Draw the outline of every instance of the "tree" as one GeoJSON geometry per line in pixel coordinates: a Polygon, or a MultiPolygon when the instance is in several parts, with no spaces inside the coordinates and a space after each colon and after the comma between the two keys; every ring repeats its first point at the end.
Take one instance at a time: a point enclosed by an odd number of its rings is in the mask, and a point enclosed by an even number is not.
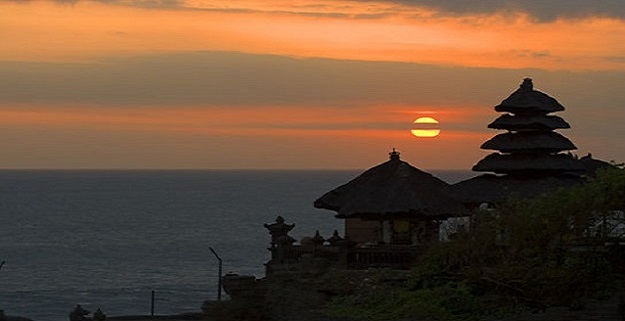
{"type": "Polygon", "coordinates": [[[430,285],[432,277],[454,276],[456,282],[465,282],[471,285],[476,293],[494,293],[513,297],[524,302],[563,305],[575,304],[586,297],[603,293],[613,283],[614,273],[622,273],[625,257],[623,247],[617,244],[625,240],[625,171],[620,165],[598,171],[584,183],[573,187],[560,189],[533,199],[521,199],[513,196],[493,210],[476,212],[473,216],[470,231],[460,231],[453,240],[432,249],[415,270],[414,285],[430,277],[430,285]]]}

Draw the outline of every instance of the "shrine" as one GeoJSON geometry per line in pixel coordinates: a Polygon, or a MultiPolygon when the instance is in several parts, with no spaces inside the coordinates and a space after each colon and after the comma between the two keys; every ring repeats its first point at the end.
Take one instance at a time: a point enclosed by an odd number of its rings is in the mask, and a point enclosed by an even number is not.
{"type": "Polygon", "coordinates": [[[471,215],[475,209],[494,206],[514,194],[522,198],[534,197],[558,188],[582,183],[599,168],[611,165],[605,162],[593,159],[590,155],[580,158],[569,153],[577,147],[567,138],[554,130],[571,128],[564,119],[551,113],[563,111],[564,107],[555,99],[534,89],[532,79],[526,78],[517,90],[495,107],[495,111],[504,113],[489,125],[489,129],[506,130],[482,144],[481,149],[496,151],[474,164],[473,171],[487,173],[450,185],[436,177],[401,160],[399,152],[394,149],[389,153],[389,160],[367,170],[352,180],[324,194],[314,202],[314,207],[334,211],[336,218],[344,220],[344,235],[340,236],[338,231],[326,239],[317,232],[314,237],[306,237],[298,244],[289,234],[295,224],[286,224],[284,218],[278,216],[275,223],[265,225],[271,235],[271,248],[272,258],[266,265],[268,274],[283,270],[292,271],[307,266],[315,266],[309,262],[322,260],[343,268],[362,268],[384,266],[407,269],[431,244],[445,239],[460,229],[469,228],[471,215]]]}
{"type": "Polygon", "coordinates": [[[455,184],[449,188],[449,192],[459,201],[472,208],[487,204],[491,205],[502,201],[511,195],[522,197],[534,197],[561,187],[573,186],[584,182],[584,176],[591,175],[600,167],[609,166],[606,162],[595,160],[589,155],[579,159],[569,152],[578,148],[570,140],[554,130],[567,129],[571,126],[562,118],[551,114],[565,109],[556,99],[534,88],[532,79],[525,78],[519,88],[495,107],[495,111],[505,113],[489,124],[488,128],[508,131],[497,135],[482,144],[481,149],[495,151],[477,162],[471,170],[478,172],[490,172],[455,184]]]}
{"type": "Polygon", "coordinates": [[[359,243],[409,245],[423,245],[438,240],[438,224],[447,217],[463,215],[464,208],[443,190],[449,185],[435,176],[420,170],[401,160],[399,152],[393,150],[388,161],[370,169],[346,184],[328,192],[314,202],[314,207],[336,211],[336,217],[345,220],[345,232],[351,240],[359,243]]]}

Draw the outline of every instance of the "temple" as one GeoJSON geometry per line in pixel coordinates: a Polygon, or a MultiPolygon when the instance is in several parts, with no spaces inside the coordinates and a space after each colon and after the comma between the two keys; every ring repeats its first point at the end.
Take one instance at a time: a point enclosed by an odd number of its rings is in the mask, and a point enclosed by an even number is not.
{"type": "Polygon", "coordinates": [[[459,216],[463,211],[462,205],[444,191],[448,184],[428,173],[424,172],[401,160],[399,152],[393,150],[388,161],[370,169],[346,184],[328,192],[314,202],[314,207],[336,211],[336,217],[345,220],[345,232],[351,240],[360,243],[383,244],[423,245],[438,239],[438,223],[451,216],[459,216]]]}
{"type": "MultiPolygon", "coordinates": [[[[345,221],[343,235],[338,231],[326,238],[317,231],[314,236],[303,237],[299,242],[288,234],[296,227],[280,216],[272,223],[264,225],[271,236],[270,246],[271,258],[266,264],[266,276],[287,277],[295,275],[320,275],[331,268],[367,271],[371,268],[385,267],[394,270],[404,283],[408,274],[401,274],[412,267],[434,243],[447,241],[456,234],[471,228],[473,215],[480,210],[492,211],[512,195],[521,198],[533,198],[557,189],[583,183],[601,167],[613,166],[588,155],[580,158],[570,153],[577,148],[571,141],[555,130],[571,128],[563,118],[551,114],[565,109],[556,99],[534,89],[532,79],[524,79],[519,88],[494,108],[496,112],[504,113],[487,126],[492,129],[505,131],[484,142],[480,148],[494,152],[480,160],[472,167],[473,171],[485,173],[451,185],[411,165],[400,158],[400,153],[394,149],[389,154],[388,160],[367,170],[352,180],[325,193],[314,202],[314,207],[333,211],[335,218],[345,221]]],[[[255,301],[265,297],[270,291],[264,279],[228,273],[223,279],[224,290],[235,300],[246,298],[255,301]]],[[[607,213],[603,218],[605,224],[612,224],[611,233],[622,233],[625,229],[622,219],[623,211],[619,209],[607,213]]],[[[590,248],[573,244],[572,251],[586,251],[590,248]]]]}
{"type": "Polygon", "coordinates": [[[284,271],[292,271],[330,265],[342,268],[358,269],[384,266],[398,268],[409,268],[427,246],[439,241],[441,223],[451,218],[469,214],[464,206],[449,195],[445,190],[450,187],[447,183],[401,160],[399,151],[393,150],[389,155],[389,160],[369,169],[349,182],[326,193],[314,202],[315,207],[334,211],[336,218],[344,220],[344,235],[340,236],[338,231],[326,239],[317,232],[313,237],[305,237],[298,245],[288,234],[294,225],[285,223],[283,217],[278,217],[275,223],[265,225],[272,237],[270,250],[272,254],[271,259],[265,266],[268,274],[284,271]]]}
{"type": "Polygon", "coordinates": [[[539,91],[534,90],[532,80],[527,77],[517,90],[495,107],[495,111],[506,113],[487,126],[490,128],[508,131],[497,135],[483,144],[482,149],[499,151],[499,153],[490,154],[473,166],[473,171],[488,172],[518,176],[540,176],[579,173],[584,170],[580,163],[569,153],[560,152],[578,149],[569,139],[553,131],[557,129],[571,128],[569,124],[558,116],[548,115],[554,112],[563,111],[564,107],[555,99],[539,91]]]}
{"type": "Polygon", "coordinates": [[[316,265],[320,262],[344,268],[361,268],[387,266],[398,268],[408,268],[428,246],[469,225],[471,214],[475,209],[495,206],[512,195],[523,198],[534,197],[558,188],[583,183],[586,175],[591,175],[599,168],[611,165],[605,162],[593,159],[590,155],[580,158],[569,153],[577,147],[568,139],[554,130],[571,128],[563,118],[551,114],[565,109],[555,98],[534,89],[532,79],[526,78],[517,90],[495,107],[495,111],[504,113],[487,126],[491,128],[505,131],[482,144],[481,149],[496,151],[476,162],[472,171],[488,173],[451,185],[401,160],[399,152],[394,149],[389,153],[389,160],[367,170],[352,180],[324,194],[313,203],[315,207],[334,211],[336,218],[344,220],[344,236],[337,231],[327,240],[317,232],[314,237],[306,237],[299,244],[288,235],[295,225],[286,223],[282,217],[278,217],[275,223],[265,225],[272,237],[270,250],[273,258],[266,264],[268,274],[286,270],[292,271],[316,265]]]}
{"type": "Polygon", "coordinates": [[[595,160],[589,155],[579,159],[569,152],[578,148],[569,139],[556,132],[557,129],[567,129],[571,126],[562,118],[551,114],[565,109],[557,100],[542,92],[534,89],[532,79],[526,78],[517,90],[495,107],[495,111],[505,113],[488,125],[488,128],[507,131],[494,137],[482,144],[481,149],[496,151],[477,162],[472,169],[477,172],[492,172],[492,174],[485,174],[457,183],[450,187],[449,192],[459,201],[471,208],[486,204],[493,205],[514,194],[520,197],[534,197],[557,188],[570,186],[584,182],[584,176],[593,174],[597,168],[609,166],[606,162],[595,160]]]}

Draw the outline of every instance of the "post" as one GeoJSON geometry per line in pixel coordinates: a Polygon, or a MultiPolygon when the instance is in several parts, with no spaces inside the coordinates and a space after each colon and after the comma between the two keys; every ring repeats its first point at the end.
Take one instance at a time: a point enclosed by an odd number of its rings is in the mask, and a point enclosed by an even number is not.
{"type": "Polygon", "coordinates": [[[154,315],[155,298],[155,292],[153,289],[151,292],[151,316],[153,319],[154,315]]]}
{"type": "Polygon", "coordinates": [[[4,261],[3,260],[0,264],[0,271],[1,269],[6,262],[4,261]]]}
{"type": "Polygon", "coordinates": [[[219,264],[218,277],[218,301],[221,301],[222,281],[222,260],[216,252],[212,247],[209,247],[210,250],[215,256],[218,260],[219,264]]]}

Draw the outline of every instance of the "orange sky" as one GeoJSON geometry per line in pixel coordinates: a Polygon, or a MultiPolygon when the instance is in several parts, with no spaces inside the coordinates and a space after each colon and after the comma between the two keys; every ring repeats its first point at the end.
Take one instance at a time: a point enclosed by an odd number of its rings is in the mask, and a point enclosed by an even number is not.
{"type": "Polygon", "coordinates": [[[284,13],[293,8],[282,1],[203,1],[212,8],[234,7],[233,11],[202,11],[202,1],[187,1],[189,9],[150,9],[83,1],[73,5],[59,5],[49,1],[37,1],[25,4],[4,2],[0,23],[1,29],[14,31],[4,34],[0,59],[23,61],[91,61],[104,57],[138,55],[182,51],[212,50],[340,59],[413,62],[432,64],[509,68],[533,68],[577,70],[625,70],[625,64],[605,58],[620,56],[625,50],[625,22],[621,20],[594,18],[574,20],[558,20],[547,23],[535,23],[524,12],[513,15],[494,14],[477,16],[440,16],[431,10],[399,6],[376,8],[374,1],[363,4],[347,1],[342,6],[341,1],[297,1],[301,8],[317,3],[330,7],[312,11],[284,13]],[[356,18],[360,14],[366,14],[387,13],[380,18],[356,18]]]}
{"type": "Polygon", "coordinates": [[[145,7],[145,2],[129,0],[102,3],[85,1],[62,5],[51,1],[0,2],[0,30],[11,30],[0,34],[0,123],[5,134],[0,146],[6,153],[0,160],[0,168],[365,168],[385,160],[390,149],[396,146],[407,160],[420,168],[467,169],[486,154],[478,145],[496,133],[485,128],[497,115],[491,108],[509,95],[526,75],[534,77],[537,87],[561,101],[568,109],[559,116],[572,121],[573,129],[563,134],[591,145],[578,145],[580,154],[591,151],[608,160],[625,160],[623,152],[608,149],[596,142],[620,139],[625,133],[616,120],[623,117],[625,60],[625,20],[616,15],[577,12],[549,19],[528,10],[447,11],[441,8],[398,1],[297,1],[297,5],[283,1],[183,1],[178,5],[145,7]],[[438,138],[419,139],[409,135],[413,120],[420,116],[433,116],[441,122],[442,133],[438,138]]]}

